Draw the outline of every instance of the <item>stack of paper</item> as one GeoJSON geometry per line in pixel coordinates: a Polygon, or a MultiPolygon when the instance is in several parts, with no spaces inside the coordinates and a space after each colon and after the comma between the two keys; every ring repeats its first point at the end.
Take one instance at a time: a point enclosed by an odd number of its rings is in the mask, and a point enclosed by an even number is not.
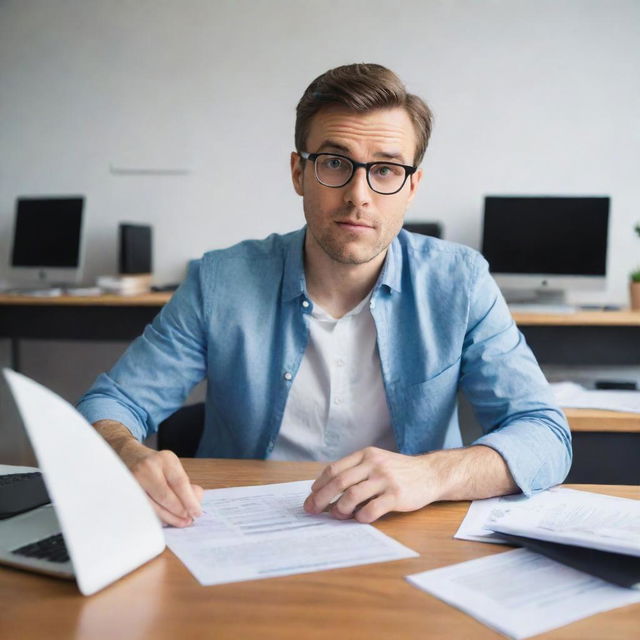
{"type": "Polygon", "coordinates": [[[555,488],[529,498],[519,495],[474,501],[455,538],[488,542],[510,542],[527,547],[407,577],[414,585],[469,613],[484,623],[513,638],[525,638],[599,612],[640,601],[640,501],[560,488],[555,488]]]}
{"type": "Polygon", "coordinates": [[[556,401],[561,407],[576,408],[586,408],[635,413],[640,413],[640,391],[614,390],[588,390],[578,384],[571,382],[552,383],[551,387],[556,401]]]}
{"type": "Polygon", "coordinates": [[[99,276],[97,279],[97,286],[101,289],[108,293],[113,293],[119,295],[139,295],[150,291],[152,278],[151,274],[126,274],[128,275],[108,276],[99,276]]]}

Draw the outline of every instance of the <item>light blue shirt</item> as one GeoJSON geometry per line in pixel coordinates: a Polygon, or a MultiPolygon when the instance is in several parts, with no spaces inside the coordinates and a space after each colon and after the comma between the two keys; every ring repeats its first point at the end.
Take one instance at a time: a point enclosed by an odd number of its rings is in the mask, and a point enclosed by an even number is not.
{"type": "MultiPolygon", "coordinates": [[[[475,443],[491,447],[503,456],[519,488],[527,495],[561,482],[569,470],[572,455],[569,428],[532,353],[515,324],[483,257],[468,247],[402,231],[390,246],[371,298],[386,399],[399,452],[410,455],[462,445],[456,406],[456,393],[460,387],[470,400],[484,433],[475,443]]],[[[79,403],[79,409],[90,423],[105,418],[122,422],[140,441],[157,429],[159,423],[178,408],[196,384],[207,377],[206,420],[198,457],[266,458],[276,442],[291,385],[303,357],[308,337],[308,315],[314,307],[306,291],[303,263],[304,229],[284,235],[274,234],[261,241],[246,241],[227,249],[212,251],[190,265],[188,276],[164,308],[109,372],[101,375],[79,403]]]]}

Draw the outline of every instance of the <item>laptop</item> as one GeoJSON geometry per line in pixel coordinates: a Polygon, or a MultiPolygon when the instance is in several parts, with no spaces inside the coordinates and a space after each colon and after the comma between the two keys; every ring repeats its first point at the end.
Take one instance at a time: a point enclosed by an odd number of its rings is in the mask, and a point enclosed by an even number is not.
{"type": "Polygon", "coordinates": [[[19,568],[76,580],[80,592],[85,595],[93,594],[160,554],[166,548],[161,524],[143,490],[117,455],[73,406],[46,388],[21,374],[4,368],[3,372],[21,416],[36,457],[51,502],[0,521],[0,563],[19,568]]]}

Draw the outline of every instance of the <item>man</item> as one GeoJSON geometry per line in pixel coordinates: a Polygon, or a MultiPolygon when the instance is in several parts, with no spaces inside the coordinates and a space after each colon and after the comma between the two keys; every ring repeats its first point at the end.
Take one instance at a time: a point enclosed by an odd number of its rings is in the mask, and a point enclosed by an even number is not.
{"type": "Polygon", "coordinates": [[[431,132],[431,112],[419,97],[408,94],[397,76],[380,65],[354,64],[327,71],[308,87],[297,108],[296,151],[290,155],[293,186],[302,199],[307,226],[299,231],[204,254],[168,304],[108,374],[103,374],[81,401],[79,408],[116,450],[146,490],[159,516],[170,525],[186,526],[199,515],[202,488],[192,485],[175,454],[148,449],[139,442],[181,404],[193,385],[207,377],[206,424],[198,454],[207,457],[333,460],[316,480],[304,505],[311,514],[329,508],[333,516],[371,522],[391,511],[412,511],[438,500],[476,499],[522,491],[529,494],[563,481],[571,462],[570,436],[563,414],[553,405],[547,383],[515,325],[482,257],[469,248],[401,231],[404,215],[424,175],[419,166],[431,132]],[[486,434],[463,449],[456,414],[456,393],[459,386],[467,395],[486,434]]]}

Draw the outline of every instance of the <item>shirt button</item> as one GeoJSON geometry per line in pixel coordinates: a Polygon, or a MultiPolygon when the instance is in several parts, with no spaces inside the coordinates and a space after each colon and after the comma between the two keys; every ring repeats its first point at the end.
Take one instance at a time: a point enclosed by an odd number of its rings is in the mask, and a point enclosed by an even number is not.
{"type": "Polygon", "coordinates": [[[304,308],[308,308],[310,305],[309,301],[305,299],[302,302],[302,307],[304,308]]]}
{"type": "Polygon", "coordinates": [[[338,397],[334,399],[334,404],[338,405],[342,404],[343,401],[342,398],[338,397]]]}
{"type": "Polygon", "coordinates": [[[283,378],[287,381],[291,381],[293,376],[292,375],[290,372],[285,372],[283,378]]]}
{"type": "Polygon", "coordinates": [[[337,360],[336,361],[336,366],[341,367],[343,367],[345,363],[344,364],[344,360],[340,359],[339,359],[337,360]]]}
{"type": "Polygon", "coordinates": [[[370,301],[369,305],[370,309],[375,309],[375,302],[374,300],[370,300],[370,301]]]}

